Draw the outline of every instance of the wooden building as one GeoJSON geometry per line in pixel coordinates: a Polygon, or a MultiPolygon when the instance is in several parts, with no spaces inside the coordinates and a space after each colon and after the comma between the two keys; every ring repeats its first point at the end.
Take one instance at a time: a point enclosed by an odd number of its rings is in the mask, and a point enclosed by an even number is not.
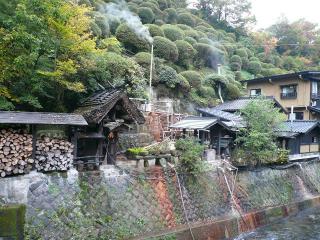
{"type": "Polygon", "coordinates": [[[208,117],[189,116],[174,124],[169,127],[172,129],[181,129],[184,135],[188,135],[188,132],[195,137],[197,137],[202,144],[206,144],[210,149],[215,149],[218,156],[222,154],[229,155],[232,147],[232,142],[235,137],[236,130],[233,124],[229,124],[216,118],[208,117]]]}
{"type": "Polygon", "coordinates": [[[118,136],[119,132],[124,131],[132,124],[143,124],[145,121],[143,114],[137,107],[128,97],[124,91],[120,89],[112,89],[107,91],[106,90],[98,92],[94,94],[84,101],[81,106],[74,112],[83,115],[89,125],[86,127],[81,129],[79,133],[77,134],[76,159],[84,163],[92,162],[98,164],[104,162],[112,165],[116,159],[118,136]]]}
{"type": "Polygon", "coordinates": [[[289,150],[289,160],[294,160],[312,158],[319,158],[319,149],[320,127],[319,122],[315,121],[307,120],[295,120],[293,121],[288,121],[281,123],[275,132],[278,137],[280,147],[282,147],[289,150]]]}
{"type": "Polygon", "coordinates": [[[293,118],[296,120],[309,120],[320,119],[320,71],[303,71],[299,72],[277,75],[242,81],[247,84],[247,94],[249,97],[264,96],[272,96],[283,106],[290,112],[291,108],[293,108],[293,118]]]}
{"type": "Polygon", "coordinates": [[[73,137],[76,133],[76,127],[84,126],[88,124],[81,115],[62,113],[29,112],[0,111],[0,176],[3,177],[11,175],[26,173],[35,168],[39,171],[47,172],[50,171],[64,171],[71,167],[73,163],[73,145],[74,139],[73,137]]]}

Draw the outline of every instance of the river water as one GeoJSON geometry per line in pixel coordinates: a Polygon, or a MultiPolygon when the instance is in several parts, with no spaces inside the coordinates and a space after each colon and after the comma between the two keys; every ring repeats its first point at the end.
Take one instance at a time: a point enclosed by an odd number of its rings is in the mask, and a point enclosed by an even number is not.
{"type": "Polygon", "coordinates": [[[248,233],[242,235],[234,240],[294,240],[313,240],[320,239],[320,208],[312,208],[314,209],[309,209],[294,216],[289,217],[270,225],[260,228],[255,231],[248,233]]]}

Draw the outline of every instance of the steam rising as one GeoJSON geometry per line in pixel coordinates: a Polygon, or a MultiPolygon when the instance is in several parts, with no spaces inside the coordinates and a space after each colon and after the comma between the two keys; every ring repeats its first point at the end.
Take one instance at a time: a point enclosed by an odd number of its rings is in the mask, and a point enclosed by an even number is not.
{"type": "Polygon", "coordinates": [[[143,25],[139,17],[133,14],[128,8],[125,2],[126,1],[121,0],[116,3],[111,3],[105,4],[100,6],[100,11],[108,15],[121,20],[125,21],[129,28],[133,31],[134,31],[137,36],[148,41],[151,45],[153,41],[153,39],[151,36],[147,27],[143,25]]]}

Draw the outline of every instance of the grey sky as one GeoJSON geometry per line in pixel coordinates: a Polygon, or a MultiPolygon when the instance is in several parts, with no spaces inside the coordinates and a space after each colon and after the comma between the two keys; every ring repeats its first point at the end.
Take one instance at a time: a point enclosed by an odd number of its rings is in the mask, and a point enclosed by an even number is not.
{"type": "Polygon", "coordinates": [[[254,28],[264,28],[268,27],[274,23],[281,15],[285,15],[290,21],[294,21],[303,18],[307,19],[309,21],[320,24],[320,0],[251,0],[252,4],[252,11],[255,15],[257,20],[257,26],[254,28]]]}

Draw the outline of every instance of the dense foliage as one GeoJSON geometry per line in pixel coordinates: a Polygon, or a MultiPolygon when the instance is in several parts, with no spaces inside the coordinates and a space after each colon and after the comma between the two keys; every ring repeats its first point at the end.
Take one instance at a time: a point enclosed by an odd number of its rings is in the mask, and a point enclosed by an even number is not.
{"type": "Polygon", "coordinates": [[[0,109],[11,109],[53,111],[71,111],[84,98],[101,87],[124,86],[132,96],[147,98],[144,90],[149,76],[151,40],[146,36],[148,30],[153,39],[155,57],[153,77],[153,84],[156,89],[168,88],[167,94],[174,92],[173,97],[186,99],[197,105],[211,105],[217,103],[217,82],[222,84],[222,94],[225,99],[236,98],[243,94],[241,80],[301,70],[319,70],[320,52],[320,37],[317,25],[302,19],[292,23],[284,18],[265,31],[251,32],[247,28],[255,21],[248,1],[202,0],[192,9],[186,8],[187,4],[185,0],[134,0],[123,3],[115,3],[118,12],[105,10],[111,6],[109,1],[97,0],[68,1],[62,0],[22,0],[8,1],[0,0],[0,109]],[[217,77],[217,65],[222,64],[222,75],[217,77]]]}
{"type": "Polygon", "coordinates": [[[242,152],[241,157],[247,160],[247,163],[254,165],[266,164],[279,157],[274,155],[277,151],[276,138],[274,130],[275,128],[279,128],[281,121],[285,120],[286,116],[280,112],[278,108],[274,107],[274,103],[271,99],[258,98],[252,100],[245,108],[241,110],[241,114],[246,124],[246,128],[239,129],[241,130],[237,137],[236,141],[239,145],[242,152]]]}

